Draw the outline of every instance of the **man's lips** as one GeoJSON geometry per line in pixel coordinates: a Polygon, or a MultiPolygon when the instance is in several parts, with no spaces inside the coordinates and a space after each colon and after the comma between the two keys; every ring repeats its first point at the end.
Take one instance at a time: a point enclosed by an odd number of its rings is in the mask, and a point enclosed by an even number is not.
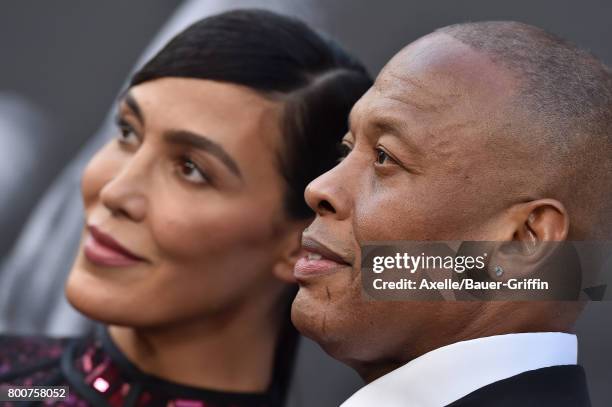
{"type": "Polygon", "coordinates": [[[302,250],[305,255],[296,262],[294,269],[294,275],[298,280],[312,276],[331,273],[345,267],[351,267],[350,261],[343,256],[334,251],[323,244],[309,237],[302,238],[302,250]]]}
{"type": "Polygon", "coordinates": [[[88,233],[84,243],[84,253],[86,258],[94,264],[105,267],[121,267],[130,266],[145,261],[145,259],[131,252],[109,235],[101,231],[96,226],[87,226],[88,233]]]}

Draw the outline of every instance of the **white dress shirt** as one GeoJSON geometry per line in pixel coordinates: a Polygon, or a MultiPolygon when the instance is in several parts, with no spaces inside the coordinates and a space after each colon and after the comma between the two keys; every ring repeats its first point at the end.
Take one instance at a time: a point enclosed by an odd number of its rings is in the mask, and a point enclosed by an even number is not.
{"type": "Polygon", "coordinates": [[[370,407],[374,406],[387,407],[438,407],[445,406],[484,386],[528,371],[552,366],[577,364],[577,339],[575,335],[562,333],[521,333],[487,337],[464,341],[445,346],[427,353],[368,384],[343,403],[341,407],[370,407]]]}

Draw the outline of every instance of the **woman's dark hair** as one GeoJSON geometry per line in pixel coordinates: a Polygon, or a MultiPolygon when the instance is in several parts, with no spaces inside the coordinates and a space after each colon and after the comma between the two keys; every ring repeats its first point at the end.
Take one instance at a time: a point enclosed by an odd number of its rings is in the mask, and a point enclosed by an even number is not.
{"type": "Polygon", "coordinates": [[[309,182],[335,165],[339,154],[336,146],[347,130],[347,118],[351,107],[371,85],[372,81],[365,68],[333,42],[323,38],[301,21],[268,11],[253,9],[226,12],[200,20],[176,36],[140,70],[132,78],[130,86],[163,77],[180,77],[212,80],[246,86],[270,98],[284,102],[284,112],[281,127],[283,135],[283,151],[278,152],[280,170],[287,184],[286,207],[289,215],[298,219],[306,219],[314,215],[302,197],[309,182]]]}
{"type": "MultiPolygon", "coordinates": [[[[287,186],[285,204],[288,214],[293,218],[306,219],[314,215],[304,200],[303,194],[308,183],[334,166],[339,158],[338,143],[347,130],[348,115],[352,106],[371,85],[372,81],[365,68],[333,42],[323,38],[301,21],[267,11],[250,9],[226,12],[200,20],[176,36],[140,70],[132,78],[130,86],[165,77],[180,77],[212,80],[246,86],[271,99],[281,101],[284,107],[281,128],[283,136],[282,151],[278,152],[279,167],[287,186]]],[[[278,341],[273,377],[269,392],[271,406],[283,405],[290,382],[298,338],[297,330],[291,325],[288,310],[278,341]]],[[[283,306],[291,305],[292,298],[283,299],[283,306]]]]}

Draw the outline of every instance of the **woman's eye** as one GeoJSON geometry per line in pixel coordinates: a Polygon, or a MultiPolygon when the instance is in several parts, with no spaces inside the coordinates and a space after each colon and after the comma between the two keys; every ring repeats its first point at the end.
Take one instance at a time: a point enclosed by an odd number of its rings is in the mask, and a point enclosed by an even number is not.
{"type": "Polygon", "coordinates": [[[126,123],[119,123],[118,125],[120,132],[118,136],[118,141],[123,144],[128,145],[134,145],[132,146],[138,145],[139,141],[140,141],[136,133],[132,127],[126,123]]]}
{"type": "Polygon", "coordinates": [[[179,170],[182,177],[188,181],[193,183],[200,184],[208,184],[209,180],[202,170],[190,159],[187,157],[183,157],[179,163],[180,167],[179,170]]]}

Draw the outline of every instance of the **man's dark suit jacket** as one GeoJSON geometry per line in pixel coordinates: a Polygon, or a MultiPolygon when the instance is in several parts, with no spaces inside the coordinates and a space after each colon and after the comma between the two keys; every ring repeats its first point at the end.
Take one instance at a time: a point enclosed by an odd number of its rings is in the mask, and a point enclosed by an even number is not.
{"type": "Polygon", "coordinates": [[[584,370],[581,366],[571,366],[567,365],[545,368],[529,371],[489,385],[475,391],[452,403],[448,407],[572,407],[591,407],[584,370]]]}

